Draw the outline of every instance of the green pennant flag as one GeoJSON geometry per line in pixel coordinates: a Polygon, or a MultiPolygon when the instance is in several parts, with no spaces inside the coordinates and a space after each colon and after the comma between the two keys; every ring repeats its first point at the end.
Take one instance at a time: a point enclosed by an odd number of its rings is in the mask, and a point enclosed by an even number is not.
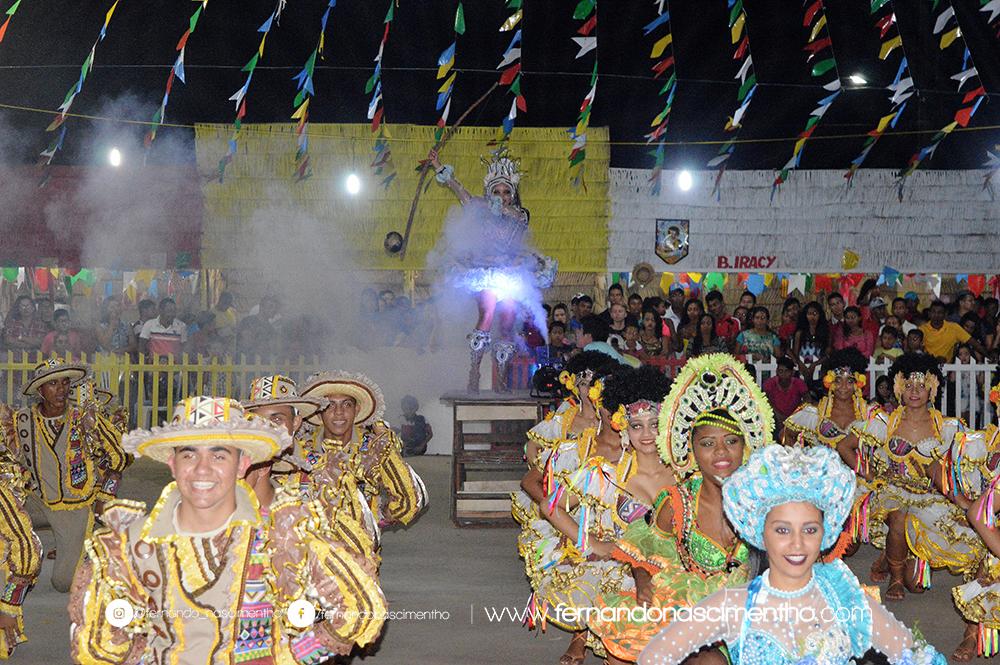
{"type": "Polygon", "coordinates": [[[18,267],[4,267],[2,270],[2,275],[3,279],[7,281],[12,283],[16,282],[19,272],[18,267]]]}
{"type": "Polygon", "coordinates": [[[743,9],[743,5],[742,0],[738,0],[733,7],[730,14],[729,19],[729,26],[731,27],[736,23],[736,19],[743,9]]]}
{"type": "Polygon", "coordinates": [[[203,10],[203,6],[199,6],[195,13],[191,16],[189,24],[189,32],[192,33],[194,32],[198,21],[203,10]]]}
{"type": "Polygon", "coordinates": [[[512,83],[509,88],[510,92],[516,96],[521,94],[521,90],[520,83],[521,77],[519,73],[518,75],[512,83]]]}
{"type": "Polygon", "coordinates": [[[246,72],[253,72],[258,62],[259,58],[259,54],[255,54],[249,62],[243,67],[241,71],[246,72]]]}
{"type": "Polygon", "coordinates": [[[12,16],[17,10],[21,0],[17,0],[8,10],[5,15],[12,16]]]}
{"type": "Polygon", "coordinates": [[[871,0],[871,13],[875,13],[891,0],[871,0]]]}
{"type": "Polygon", "coordinates": [[[835,67],[836,63],[835,59],[829,58],[817,63],[812,69],[812,76],[817,77],[821,76],[835,67]]]}
{"type": "Polygon", "coordinates": [[[393,20],[394,16],[394,4],[395,0],[390,0],[389,8],[385,18],[384,23],[389,23],[393,20]]]}
{"type": "Polygon", "coordinates": [[[751,89],[756,85],[756,78],[755,74],[751,74],[741,86],[738,93],[738,101],[742,102],[751,89]]]}
{"type": "Polygon", "coordinates": [[[304,89],[299,91],[295,98],[293,102],[293,108],[297,109],[302,104],[305,99],[306,90],[304,89]]]}
{"type": "Polygon", "coordinates": [[[666,94],[676,81],[676,72],[674,72],[660,91],[659,90],[659,95],[663,95],[666,94]]]}
{"type": "Polygon", "coordinates": [[[586,153],[585,149],[578,151],[571,159],[570,162],[570,166],[575,166],[585,161],[586,157],[586,153]]]}
{"type": "Polygon", "coordinates": [[[460,35],[464,34],[466,29],[463,4],[460,1],[456,12],[455,25],[455,32],[460,35]]]}
{"type": "Polygon", "coordinates": [[[587,19],[593,11],[596,5],[596,0],[580,0],[574,11],[573,18],[579,20],[587,19]]]}
{"type": "Polygon", "coordinates": [[[305,68],[310,78],[312,78],[314,74],[315,63],[317,57],[318,49],[314,49],[312,53],[305,66],[305,68]]]}
{"type": "Polygon", "coordinates": [[[819,116],[811,116],[806,125],[805,130],[808,130],[814,126],[819,122],[820,118],[819,116]]]}
{"type": "Polygon", "coordinates": [[[380,71],[376,70],[368,80],[365,87],[365,94],[371,93],[374,88],[379,76],[380,71]]]}
{"type": "Polygon", "coordinates": [[[507,8],[514,10],[522,8],[522,0],[507,0],[507,8]]]}

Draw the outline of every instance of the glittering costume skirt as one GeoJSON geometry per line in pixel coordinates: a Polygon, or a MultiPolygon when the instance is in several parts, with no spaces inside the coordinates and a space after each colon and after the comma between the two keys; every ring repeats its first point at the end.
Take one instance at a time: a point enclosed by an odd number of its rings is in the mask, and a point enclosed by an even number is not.
{"type": "Polygon", "coordinates": [[[974,578],[967,582],[952,589],[952,595],[956,608],[966,621],[981,624],[988,628],[995,629],[1000,629],[1000,561],[993,554],[988,554],[985,561],[984,581],[974,578]]]}
{"type": "Polygon", "coordinates": [[[539,608],[545,608],[548,622],[566,630],[577,631],[586,629],[591,610],[596,607],[599,596],[634,591],[634,581],[626,564],[615,560],[587,561],[585,552],[584,557],[564,556],[562,561],[542,570],[536,592],[536,603],[539,608]]]}
{"type": "Polygon", "coordinates": [[[986,554],[986,549],[977,533],[969,525],[964,511],[941,495],[931,494],[918,504],[911,506],[906,521],[906,537],[910,550],[933,568],[947,568],[953,574],[969,577],[975,575],[979,566],[986,554]]]}

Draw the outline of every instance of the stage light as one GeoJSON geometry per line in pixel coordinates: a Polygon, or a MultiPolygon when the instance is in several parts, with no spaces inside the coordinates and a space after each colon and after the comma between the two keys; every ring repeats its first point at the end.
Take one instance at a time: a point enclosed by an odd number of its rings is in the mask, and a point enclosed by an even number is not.
{"type": "Polygon", "coordinates": [[[679,172],[677,176],[677,186],[682,191],[689,191],[693,185],[693,177],[691,172],[685,169],[679,172]]]}
{"type": "Polygon", "coordinates": [[[108,160],[111,166],[118,168],[122,163],[122,154],[120,150],[116,147],[111,149],[108,155],[108,160]]]}
{"type": "Polygon", "coordinates": [[[855,73],[848,77],[849,81],[854,84],[860,86],[865,85],[869,82],[861,74],[855,73]]]}
{"type": "Polygon", "coordinates": [[[350,195],[354,196],[360,193],[361,189],[361,181],[358,175],[352,173],[347,176],[345,183],[346,190],[350,195]]]}

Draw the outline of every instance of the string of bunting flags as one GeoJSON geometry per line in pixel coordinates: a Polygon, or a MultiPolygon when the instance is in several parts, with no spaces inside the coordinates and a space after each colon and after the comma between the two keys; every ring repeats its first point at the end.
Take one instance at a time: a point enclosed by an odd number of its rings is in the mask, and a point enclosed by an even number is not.
{"type": "Polygon", "coordinates": [[[438,57],[438,71],[436,77],[438,81],[445,79],[438,89],[436,109],[440,114],[434,135],[435,142],[441,142],[450,112],[452,94],[458,73],[453,70],[456,60],[458,37],[464,34],[466,29],[463,3],[459,0],[457,7],[454,22],[454,33],[452,42],[438,57]]]}
{"type": "Polygon", "coordinates": [[[880,118],[876,126],[868,134],[861,151],[852,161],[848,170],[844,175],[848,187],[852,186],[855,175],[886,130],[895,128],[907,105],[907,101],[914,93],[914,82],[908,66],[908,61],[896,20],[894,5],[890,0],[873,0],[871,10],[876,19],[875,27],[879,30],[881,43],[878,58],[886,62],[891,53],[898,48],[901,53],[900,62],[892,84],[888,86],[891,107],[888,113],[880,118]]]}
{"type": "MultiPolygon", "coordinates": [[[[508,88],[509,93],[514,97],[508,114],[502,121],[497,134],[497,139],[493,143],[502,145],[507,142],[515,125],[518,111],[527,112],[526,102],[521,87],[522,83],[521,68],[521,53],[522,33],[521,29],[517,29],[503,54],[500,62],[496,69],[500,71],[499,84],[508,88]]],[[[506,0],[506,9],[511,12],[499,28],[499,32],[512,32],[522,20],[523,12],[522,0],[506,0]]]]}
{"type": "Polygon", "coordinates": [[[583,23],[572,40],[580,49],[574,59],[579,59],[591,51],[594,51],[592,72],[588,83],[589,88],[580,105],[576,126],[569,130],[572,146],[568,158],[572,183],[576,187],[585,186],[583,178],[583,164],[586,158],[587,131],[589,127],[592,109],[596,95],[598,80],[598,59],[596,30],[597,26],[597,0],[579,0],[572,17],[583,23]]]}
{"type": "Polygon", "coordinates": [[[373,148],[374,156],[370,166],[374,175],[380,178],[380,183],[384,189],[388,189],[397,174],[392,158],[391,148],[389,142],[390,136],[384,121],[384,115],[385,111],[381,76],[382,70],[382,61],[394,16],[395,5],[398,0],[389,0],[389,6],[384,21],[384,28],[378,51],[374,60],[376,69],[366,83],[365,94],[372,94],[367,113],[367,117],[371,122],[371,130],[375,137],[373,148]]]}
{"type": "MultiPolygon", "coordinates": [[[[659,284],[660,290],[667,294],[675,284],[682,286],[693,298],[703,292],[722,289],[730,283],[734,283],[759,297],[768,287],[778,289],[782,298],[787,297],[797,291],[802,295],[838,292],[850,300],[851,289],[855,289],[871,275],[860,273],[763,273],[684,272],[680,273],[662,273],[659,284]]],[[[903,274],[886,265],[877,278],[878,284],[891,288],[902,286],[904,277],[917,283],[926,284],[935,297],[940,297],[943,279],[940,273],[903,274]]],[[[994,297],[1000,297],[1000,275],[989,276],[982,274],[954,274],[955,283],[965,282],[968,290],[978,297],[985,292],[994,297]]],[[[631,273],[612,273],[612,281],[632,286],[631,273]]]]}
{"type": "Polygon", "coordinates": [[[731,41],[735,48],[733,59],[741,63],[734,78],[739,79],[740,85],[737,96],[738,107],[728,118],[724,129],[727,133],[734,132],[732,138],[721,146],[716,156],[709,161],[707,167],[715,168],[717,172],[713,188],[713,195],[720,198],[720,184],[729,159],[735,150],[736,140],[742,127],[742,120],[751,102],[757,87],[757,81],[750,46],[746,14],[742,0],[728,0],[729,14],[729,26],[731,41]]]}
{"type": "Polygon", "coordinates": [[[656,17],[643,28],[644,36],[654,35],[655,40],[649,56],[654,62],[651,68],[654,74],[654,80],[666,77],[666,82],[659,91],[658,96],[664,98],[663,107],[649,125],[655,129],[644,136],[647,144],[657,141],[657,147],[650,153],[654,158],[654,164],[649,178],[652,196],[658,196],[661,190],[661,174],[665,161],[665,135],[677,87],[677,81],[669,7],[666,0],[659,0],[656,17]]]}
{"type": "Polygon", "coordinates": [[[803,27],[810,29],[809,37],[804,50],[809,52],[806,62],[810,63],[816,59],[810,70],[811,77],[828,81],[821,86],[829,93],[817,102],[817,107],[812,111],[803,131],[798,136],[794,145],[792,155],[786,164],[779,171],[772,185],[771,195],[772,199],[779,186],[787,180],[791,171],[799,166],[805,145],[834,101],[842,93],[842,85],[827,20],[823,0],[815,0],[805,9],[803,27]],[[833,74],[831,79],[827,74],[833,74]]]}
{"type": "Polygon", "coordinates": [[[182,288],[187,288],[191,294],[197,293],[199,270],[163,270],[147,269],[132,271],[80,268],[39,267],[23,266],[7,266],[0,268],[0,285],[9,284],[19,293],[39,295],[51,293],[56,297],[80,295],[107,298],[120,294],[123,304],[136,305],[141,298],[157,299],[166,296],[173,297],[179,294],[182,288]],[[103,284],[103,288],[97,289],[99,284],[103,284]]]}
{"type": "Polygon", "coordinates": [[[233,130],[229,140],[227,153],[220,161],[218,167],[218,182],[223,182],[225,171],[227,167],[235,158],[244,117],[246,116],[246,96],[249,90],[255,70],[264,54],[266,40],[273,26],[277,25],[281,15],[287,3],[287,0],[277,0],[274,10],[264,23],[258,28],[258,32],[262,34],[257,50],[242,70],[247,73],[247,77],[242,87],[235,92],[228,100],[236,103],[236,114],[233,124],[233,130]]]}
{"type": "Polygon", "coordinates": [[[174,49],[179,52],[169,72],[160,107],[154,114],[151,120],[150,128],[144,138],[144,145],[148,152],[154,142],[159,128],[164,121],[169,97],[175,79],[185,84],[185,74],[184,65],[187,42],[195,30],[200,17],[207,7],[209,0],[203,0],[188,20],[188,27],[182,35],[174,49]]]}
{"type": "Polygon", "coordinates": [[[295,133],[297,146],[296,150],[294,178],[300,182],[310,177],[312,173],[310,166],[308,150],[308,108],[311,100],[315,95],[315,88],[313,80],[317,58],[323,56],[327,26],[330,14],[336,5],[336,0],[329,0],[321,19],[321,27],[316,46],[308,57],[302,70],[292,78],[296,81],[296,95],[292,104],[294,111],[291,118],[297,121],[295,133]]]}
{"type": "MultiPolygon", "coordinates": [[[[46,166],[50,165],[54,156],[61,148],[64,142],[67,130],[65,121],[74,101],[82,89],[87,78],[93,68],[97,46],[105,39],[110,22],[120,0],[115,0],[106,14],[104,21],[98,36],[91,48],[80,69],[79,79],[71,86],[59,108],[59,113],[46,129],[46,133],[59,130],[57,135],[46,149],[40,155],[41,163],[46,166]]],[[[12,9],[16,9],[16,4],[12,9]]]]}
{"type": "Polygon", "coordinates": [[[968,91],[963,98],[961,106],[955,113],[952,121],[943,127],[934,135],[929,143],[917,150],[911,157],[907,165],[900,171],[897,184],[899,200],[902,200],[903,190],[906,180],[920,165],[925,159],[933,155],[942,141],[958,127],[967,127],[986,96],[968,46],[956,17],[954,7],[950,0],[943,3],[934,2],[935,8],[941,6],[941,11],[936,14],[933,32],[934,36],[941,35],[938,48],[943,52],[954,44],[963,47],[962,61],[959,71],[949,78],[958,82],[957,90],[960,94],[967,81],[970,82],[968,91]]]}

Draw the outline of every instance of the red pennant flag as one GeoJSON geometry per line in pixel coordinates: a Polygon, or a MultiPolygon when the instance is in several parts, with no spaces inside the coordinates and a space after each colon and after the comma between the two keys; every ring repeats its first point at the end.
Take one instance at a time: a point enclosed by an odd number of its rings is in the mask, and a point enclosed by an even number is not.
{"type": "Polygon", "coordinates": [[[827,37],[807,44],[803,49],[804,50],[815,54],[827,47],[832,45],[832,37],[827,37]]]}
{"type": "Polygon", "coordinates": [[[523,112],[527,113],[526,102],[524,95],[518,95],[515,100],[518,109],[523,112]]]}
{"type": "Polygon", "coordinates": [[[12,17],[8,17],[0,28],[0,42],[4,41],[3,40],[9,24],[12,17]]]}
{"type": "Polygon", "coordinates": [[[960,127],[967,127],[970,121],[973,110],[976,106],[972,105],[961,109],[955,113],[954,119],[960,127]]]}
{"type": "Polygon", "coordinates": [[[803,23],[803,27],[809,27],[811,24],[813,19],[820,9],[822,4],[822,0],[816,0],[806,11],[804,17],[803,23]]]}
{"type": "Polygon", "coordinates": [[[503,72],[500,78],[500,84],[508,86],[512,83],[517,74],[520,72],[521,64],[517,63],[503,72]]]}
{"type": "Polygon", "coordinates": [[[379,107],[374,116],[372,120],[371,129],[372,133],[373,132],[377,131],[381,123],[382,117],[383,117],[384,107],[379,107]]]}
{"type": "Polygon", "coordinates": [[[674,64],[674,56],[672,55],[658,63],[651,68],[655,73],[654,78],[658,78],[661,75],[670,67],[674,64]]]}
{"type": "Polygon", "coordinates": [[[179,41],[177,45],[175,50],[179,51],[185,47],[187,41],[191,34],[191,31],[186,31],[182,36],[179,41]]]}
{"type": "Polygon", "coordinates": [[[588,36],[593,30],[596,26],[597,18],[596,13],[578,30],[578,34],[584,36],[588,36]]]}
{"type": "Polygon", "coordinates": [[[739,46],[734,53],[733,59],[735,60],[742,59],[748,47],[748,36],[744,36],[739,46]]]}
{"type": "Polygon", "coordinates": [[[967,104],[979,97],[985,95],[985,91],[983,86],[978,87],[978,88],[967,93],[963,99],[963,104],[967,104]]]}
{"type": "Polygon", "coordinates": [[[986,279],[985,275],[974,275],[970,274],[967,279],[968,289],[978,298],[986,288],[986,279]]]}

